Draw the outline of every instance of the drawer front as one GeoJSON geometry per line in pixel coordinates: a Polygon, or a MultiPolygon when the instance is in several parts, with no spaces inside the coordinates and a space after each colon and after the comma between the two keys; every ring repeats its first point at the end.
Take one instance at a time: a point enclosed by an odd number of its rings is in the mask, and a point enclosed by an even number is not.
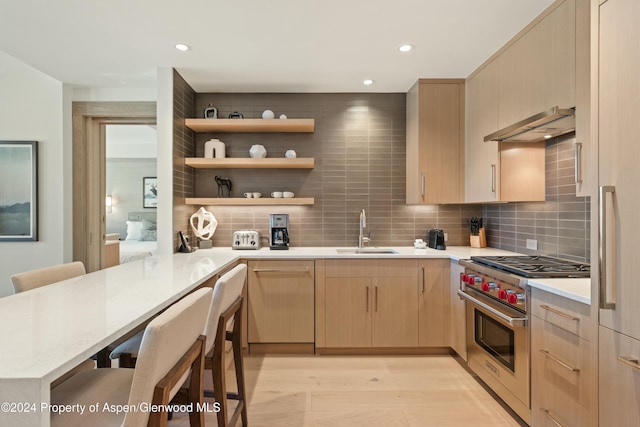
{"type": "MultiPolygon", "coordinates": [[[[582,413],[587,413],[592,401],[593,394],[594,368],[592,364],[592,343],[550,323],[535,317],[531,321],[532,358],[532,410],[547,409],[565,420],[578,420],[582,413]]],[[[542,412],[537,415],[549,418],[549,414],[542,412]]],[[[572,421],[568,425],[583,425],[572,421]]]]}
{"type": "Polygon", "coordinates": [[[325,260],[325,277],[418,277],[418,261],[414,259],[350,259],[346,260],[325,260]]]}
{"type": "Polygon", "coordinates": [[[591,342],[593,333],[593,327],[591,323],[590,310],[590,306],[576,301],[570,300],[566,298],[533,288],[531,291],[531,308],[533,316],[537,317],[575,334],[591,342]]]}
{"type": "Polygon", "coordinates": [[[640,426],[640,365],[630,359],[640,360],[640,341],[618,333],[601,326],[599,330],[599,410],[600,426],[640,426]]]}

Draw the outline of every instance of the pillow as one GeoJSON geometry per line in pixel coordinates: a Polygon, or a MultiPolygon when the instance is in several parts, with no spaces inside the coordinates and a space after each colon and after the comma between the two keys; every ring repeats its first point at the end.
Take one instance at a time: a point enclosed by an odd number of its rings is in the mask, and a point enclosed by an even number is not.
{"type": "Polygon", "coordinates": [[[141,232],[141,236],[140,241],[156,241],[157,239],[157,230],[148,230],[142,229],[141,232]]]}
{"type": "Polygon", "coordinates": [[[127,227],[127,235],[125,240],[140,240],[141,238],[141,233],[143,225],[142,221],[126,221],[127,227]]]}
{"type": "Polygon", "coordinates": [[[142,226],[143,230],[157,230],[157,225],[156,221],[144,220],[142,220],[142,226]]]}

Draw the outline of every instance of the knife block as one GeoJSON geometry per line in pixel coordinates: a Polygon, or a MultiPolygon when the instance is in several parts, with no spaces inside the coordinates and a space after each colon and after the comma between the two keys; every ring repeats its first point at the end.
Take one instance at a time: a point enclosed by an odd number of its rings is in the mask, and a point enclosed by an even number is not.
{"type": "Polygon", "coordinates": [[[470,235],[470,246],[474,248],[483,248],[487,246],[485,228],[484,230],[484,227],[479,229],[479,234],[474,236],[475,235],[470,235]]]}

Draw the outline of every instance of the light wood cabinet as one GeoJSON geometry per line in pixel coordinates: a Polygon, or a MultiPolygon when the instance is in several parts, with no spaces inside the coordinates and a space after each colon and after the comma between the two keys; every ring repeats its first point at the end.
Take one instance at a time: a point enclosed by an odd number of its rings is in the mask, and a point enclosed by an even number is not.
{"type": "Polygon", "coordinates": [[[419,297],[419,347],[451,347],[450,324],[450,297],[449,293],[450,259],[421,259],[419,263],[420,284],[419,297]]]}
{"type": "MultiPolygon", "coordinates": [[[[483,142],[486,135],[555,106],[566,108],[576,106],[576,0],[565,0],[556,4],[528,26],[468,78],[466,84],[465,181],[465,201],[469,203],[492,202],[545,201],[545,142],[526,144],[483,142]]],[[[580,62],[584,67],[584,46],[580,44],[580,62]]],[[[585,90],[585,78],[581,74],[578,89],[585,90]]],[[[582,107],[587,111],[588,100],[581,94],[582,107]]],[[[588,114],[587,121],[579,121],[583,129],[588,128],[588,114]]],[[[584,22],[584,10],[580,9],[580,23],[584,22]]],[[[583,156],[588,153],[583,149],[583,156]]]]}
{"type": "Polygon", "coordinates": [[[599,410],[600,426],[640,426],[640,365],[638,361],[640,357],[640,341],[614,331],[608,328],[599,326],[599,410]]]}
{"type": "Polygon", "coordinates": [[[320,347],[333,348],[361,348],[418,347],[418,269],[416,260],[369,260],[325,260],[322,276],[324,280],[321,286],[323,295],[318,298],[324,301],[321,315],[324,319],[323,331],[324,337],[320,338],[320,347]]]}
{"type": "MultiPolygon", "coordinates": [[[[593,190],[597,184],[597,146],[592,142],[591,137],[592,128],[591,123],[592,112],[591,99],[595,89],[591,84],[591,74],[597,75],[597,70],[592,68],[591,62],[592,48],[596,47],[598,43],[592,43],[591,24],[591,0],[575,0],[575,45],[576,53],[575,58],[576,66],[575,89],[576,123],[574,154],[575,158],[575,169],[576,195],[580,197],[591,196],[593,190]]],[[[594,32],[593,38],[597,37],[594,32]]]]}
{"type": "Polygon", "coordinates": [[[551,425],[576,426],[584,426],[597,425],[590,412],[595,403],[595,377],[596,367],[591,339],[593,333],[589,306],[584,304],[542,291],[533,288],[531,296],[531,415],[532,425],[539,426],[551,425]]]}
{"type": "Polygon", "coordinates": [[[248,343],[314,343],[314,299],[315,295],[314,278],[314,261],[281,260],[275,261],[248,261],[248,343]]]}
{"type": "Polygon", "coordinates": [[[465,201],[470,203],[498,201],[499,189],[498,177],[500,173],[499,152],[498,142],[494,141],[484,142],[484,136],[496,131],[498,127],[498,85],[501,57],[498,57],[487,65],[466,81],[465,164],[465,201]]]}
{"type": "Polygon", "coordinates": [[[464,199],[464,101],[465,92],[463,79],[419,79],[407,94],[407,101],[406,200],[407,204],[429,204],[462,203],[464,199]]]}
{"type": "Polygon", "coordinates": [[[460,265],[457,261],[450,261],[450,285],[449,289],[450,293],[450,337],[452,349],[461,357],[466,361],[467,359],[466,322],[466,310],[465,301],[456,294],[460,287],[460,276],[464,271],[464,267],[460,265]]]}
{"type": "Polygon", "coordinates": [[[498,128],[503,128],[554,106],[566,108],[575,106],[575,0],[565,0],[537,22],[522,33],[514,41],[502,54],[499,83],[499,113],[498,128]]]}

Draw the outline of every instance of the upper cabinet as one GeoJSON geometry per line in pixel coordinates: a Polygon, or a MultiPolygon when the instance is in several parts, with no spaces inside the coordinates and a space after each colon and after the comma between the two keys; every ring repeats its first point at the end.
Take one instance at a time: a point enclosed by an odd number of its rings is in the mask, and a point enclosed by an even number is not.
{"type": "MultiPolygon", "coordinates": [[[[484,141],[485,136],[555,106],[568,108],[576,106],[576,88],[581,89],[577,86],[576,69],[577,42],[576,37],[576,19],[580,16],[576,9],[576,3],[589,0],[559,0],[468,78],[466,84],[465,163],[465,201],[471,203],[522,201],[545,201],[545,142],[526,144],[484,141]]],[[[588,128],[588,97],[585,106],[576,110],[576,116],[587,115],[588,128]]],[[[584,85],[584,78],[579,78],[578,83],[584,85]]],[[[583,119],[577,123],[585,126],[583,119]]]]}
{"type": "Polygon", "coordinates": [[[464,199],[464,79],[419,79],[407,94],[407,99],[406,200],[407,204],[433,204],[462,203],[464,199]]]}
{"type": "Polygon", "coordinates": [[[566,108],[575,107],[575,0],[565,0],[511,44],[501,55],[499,79],[498,129],[508,126],[555,106],[566,108]]]}

